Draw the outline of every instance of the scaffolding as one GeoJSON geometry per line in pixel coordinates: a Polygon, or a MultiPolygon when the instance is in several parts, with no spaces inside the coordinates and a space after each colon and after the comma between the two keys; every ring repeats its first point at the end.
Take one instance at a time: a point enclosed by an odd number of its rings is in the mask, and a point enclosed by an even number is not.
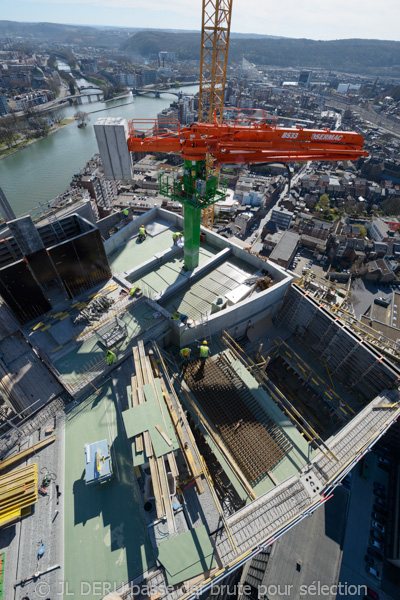
{"type": "Polygon", "coordinates": [[[283,325],[291,331],[296,337],[322,364],[327,365],[330,371],[330,375],[337,378],[364,402],[369,402],[385,389],[389,389],[400,383],[400,371],[387,357],[376,348],[369,344],[369,340],[359,335],[360,331],[355,331],[348,322],[331,313],[323,302],[302,289],[297,284],[292,284],[281,306],[275,322],[277,326],[283,325]]]}

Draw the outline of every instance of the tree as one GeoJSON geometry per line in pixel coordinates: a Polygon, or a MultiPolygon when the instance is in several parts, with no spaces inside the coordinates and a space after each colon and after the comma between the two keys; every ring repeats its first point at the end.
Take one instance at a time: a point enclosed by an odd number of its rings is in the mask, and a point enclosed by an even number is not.
{"type": "Polygon", "coordinates": [[[324,209],[328,209],[330,204],[329,194],[322,194],[320,197],[319,203],[320,207],[324,209]]]}
{"type": "Polygon", "coordinates": [[[0,122],[0,140],[7,145],[8,149],[12,146],[15,138],[15,128],[14,121],[12,117],[7,116],[2,118],[0,122]]]}
{"type": "Polygon", "coordinates": [[[400,214],[400,198],[389,198],[381,202],[381,208],[384,214],[387,215],[396,215],[400,214]]]}
{"type": "Polygon", "coordinates": [[[58,124],[60,124],[63,119],[65,118],[65,114],[60,110],[56,110],[58,111],[53,111],[52,114],[53,121],[58,124]]]}
{"type": "Polygon", "coordinates": [[[87,113],[86,113],[82,111],[78,111],[74,116],[75,118],[78,122],[78,127],[82,128],[86,127],[87,123],[90,119],[87,113]]]}
{"type": "Polygon", "coordinates": [[[367,236],[367,232],[365,227],[361,225],[360,228],[360,233],[358,237],[362,239],[365,239],[367,236]]]}

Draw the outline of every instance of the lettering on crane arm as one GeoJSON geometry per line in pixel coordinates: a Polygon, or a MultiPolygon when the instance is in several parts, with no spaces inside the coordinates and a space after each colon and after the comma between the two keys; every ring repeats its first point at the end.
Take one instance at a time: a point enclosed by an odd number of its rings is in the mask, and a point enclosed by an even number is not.
{"type": "MultiPolygon", "coordinates": [[[[332,133],[314,133],[310,136],[312,141],[340,141],[343,139],[343,135],[336,134],[332,133]]],[[[295,131],[286,131],[282,133],[282,139],[297,139],[299,136],[299,132],[295,131]]]]}
{"type": "Polygon", "coordinates": [[[341,141],[344,135],[332,134],[319,133],[315,133],[311,135],[311,140],[322,141],[341,141]]]}
{"type": "Polygon", "coordinates": [[[282,139],[297,139],[299,135],[299,132],[293,131],[295,132],[291,132],[287,131],[282,133],[282,139]]]}

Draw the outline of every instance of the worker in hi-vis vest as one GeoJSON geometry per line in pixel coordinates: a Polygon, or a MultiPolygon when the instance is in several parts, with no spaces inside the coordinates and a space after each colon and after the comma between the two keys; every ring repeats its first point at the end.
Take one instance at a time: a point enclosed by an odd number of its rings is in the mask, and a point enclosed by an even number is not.
{"type": "Polygon", "coordinates": [[[147,238],[146,237],[147,233],[144,225],[141,225],[139,228],[139,239],[143,240],[147,238]]]}
{"type": "Polygon", "coordinates": [[[176,246],[177,245],[179,240],[182,236],[182,233],[180,233],[174,232],[172,235],[173,240],[173,244],[176,246]]]}
{"type": "Polygon", "coordinates": [[[191,351],[190,348],[186,347],[180,350],[180,354],[183,360],[184,365],[186,365],[189,363],[191,351]]]}
{"type": "Polygon", "coordinates": [[[204,367],[207,357],[208,359],[209,353],[209,348],[206,340],[204,340],[202,344],[199,347],[199,354],[202,366],[204,367]]]}
{"type": "Polygon", "coordinates": [[[112,350],[107,350],[107,356],[106,354],[107,361],[107,365],[110,365],[116,362],[117,360],[116,354],[111,351],[112,350]]]}

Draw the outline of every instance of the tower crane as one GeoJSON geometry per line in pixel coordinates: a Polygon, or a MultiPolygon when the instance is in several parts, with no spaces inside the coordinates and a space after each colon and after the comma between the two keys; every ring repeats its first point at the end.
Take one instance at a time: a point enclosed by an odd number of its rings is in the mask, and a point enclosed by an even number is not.
{"type": "MultiPolygon", "coordinates": [[[[369,155],[363,148],[364,138],[356,132],[306,129],[302,127],[288,128],[277,127],[277,118],[268,118],[264,110],[223,109],[223,105],[232,5],[232,0],[203,0],[201,63],[201,80],[199,102],[199,121],[182,128],[177,120],[137,119],[129,122],[129,129],[122,145],[113,143],[113,147],[117,149],[116,164],[124,153],[122,147],[127,142],[127,152],[179,152],[184,160],[183,172],[176,179],[167,174],[159,174],[159,193],[183,204],[184,208],[184,268],[191,271],[198,266],[199,257],[201,213],[225,197],[225,190],[216,173],[211,171],[208,165],[207,156],[211,157],[217,167],[221,165],[245,165],[278,162],[285,164],[294,161],[320,161],[355,160],[369,155]],[[144,122],[147,130],[143,131],[144,122]]],[[[111,165],[110,152],[103,154],[100,150],[106,175],[115,173],[111,165]]],[[[122,162],[126,165],[130,164],[129,157],[123,156],[122,162]]],[[[118,172],[126,173],[126,169],[118,167],[118,172]]],[[[103,133],[99,131],[98,138],[105,139],[103,133]]]]}
{"type": "MultiPolygon", "coordinates": [[[[198,118],[199,122],[212,122],[215,109],[219,110],[221,115],[224,103],[226,77],[232,7],[233,0],[203,0],[202,13],[201,48],[199,98],[199,113],[198,118]]],[[[214,203],[203,209],[201,214],[202,226],[212,230],[214,218],[214,203]]],[[[212,155],[208,154],[206,159],[207,175],[215,174],[212,155]]]]}

